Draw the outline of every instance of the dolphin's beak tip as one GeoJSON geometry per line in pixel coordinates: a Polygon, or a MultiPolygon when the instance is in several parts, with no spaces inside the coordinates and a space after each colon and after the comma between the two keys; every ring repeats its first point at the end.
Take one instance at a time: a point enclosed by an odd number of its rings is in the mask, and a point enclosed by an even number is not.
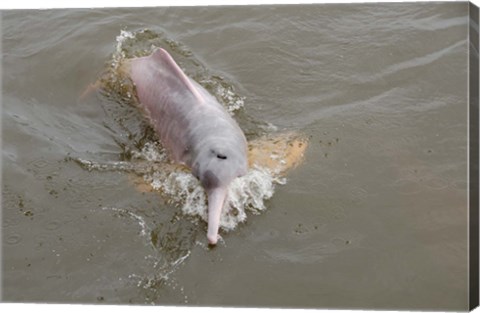
{"type": "Polygon", "coordinates": [[[207,235],[207,240],[208,238],[209,245],[216,245],[218,240],[218,236],[214,235],[216,236],[207,235]]]}

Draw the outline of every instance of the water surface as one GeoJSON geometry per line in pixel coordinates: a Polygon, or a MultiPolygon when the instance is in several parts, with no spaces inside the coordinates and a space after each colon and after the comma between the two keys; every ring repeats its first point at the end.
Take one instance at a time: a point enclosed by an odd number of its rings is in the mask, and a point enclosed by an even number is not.
{"type": "MultiPolygon", "coordinates": [[[[467,232],[467,22],[468,3],[345,4],[270,6],[2,11],[3,79],[2,110],[2,209],[3,301],[42,302],[169,304],[276,307],[466,310],[468,301],[467,232]],[[225,243],[212,250],[205,245],[205,223],[198,217],[183,213],[182,205],[157,192],[138,191],[127,170],[92,171],[75,161],[81,159],[100,164],[131,161],[133,152],[155,142],[155,137],[137,110],[113,93],[99,91],[85,101],[78,100],[83,91],[109,67],[122,30],[134,33],[145,29],[163,38],[159,42],[176,51],[191,75],[206,82],[222,82],[241,103],[234,116],[250,138],[273,131],[298,131],[310,139],[303,164],[289,174],[285,184],[274,184],[272,197],[262,200],[265,210],[246,210],[246,221],[237,223],[234,230],[222,233],[225,243]]],[[[211,91],[220,97],[221,92],[212,87],[211,91]]]]}

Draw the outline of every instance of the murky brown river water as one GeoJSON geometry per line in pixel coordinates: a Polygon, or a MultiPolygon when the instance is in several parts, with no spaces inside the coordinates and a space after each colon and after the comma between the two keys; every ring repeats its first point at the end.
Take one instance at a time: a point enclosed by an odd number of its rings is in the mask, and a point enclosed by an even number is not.
{"type": "Polygon", "coordinates": [[[466,310],[468,301],[467,232],[467,17],[468,3],[340,4],[325,5],[16,11],[2,11],[3,68],[2,115],[2,212],[3,300],[19,302],[56,302],[215,305],[226,306],[466,310]],[[180,208],[186,203],[174,203],[157,192],[142,192],[137,189],[128,170],[97,170],[83,166],[77,160],[108,164],[129,164],[132,152],[155,140],[139,113],[110,92],[98,92],[84,101],[78,100],[84,89],[102,74],[122,38],[145,30],[167,48],[183,52],[183,63],[192,65],[189,73],[222,83],[242,105],[235,116],[250,138],[267,132],[296,131],[310,138],[303,164],[289,173],[286,183],[270,185],[273,196],[260,199],[264,210],[246,210],[246,221],[237,223],[234,230],[222,233],[225,242],[212,250],[205,245],[206,225],[198,216],[185,214],[180,208]]]}

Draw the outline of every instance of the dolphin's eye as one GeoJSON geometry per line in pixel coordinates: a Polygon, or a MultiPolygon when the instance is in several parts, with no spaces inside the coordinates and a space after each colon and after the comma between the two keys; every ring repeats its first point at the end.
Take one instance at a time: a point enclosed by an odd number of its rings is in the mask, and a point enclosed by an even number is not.
{"type": "Polygon", "coordinates": [[[224,160],[227,159],[227,156],[221,153],[217,153],[214,149],[211,149],[210,152],[215,155],[216,155],[217,158],[220,159],[224,160]]]}
{"type": "Polygon", "coordinates": [[[217,154],[217,158],[225,160],[226,158],[227,160],[227,156],[226,156],[222,154],[217,154]]]}

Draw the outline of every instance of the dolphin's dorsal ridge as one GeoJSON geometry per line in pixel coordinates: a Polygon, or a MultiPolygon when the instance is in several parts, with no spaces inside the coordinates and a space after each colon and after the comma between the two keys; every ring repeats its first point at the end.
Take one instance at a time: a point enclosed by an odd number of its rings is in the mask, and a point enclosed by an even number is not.
{"type": "Polygon", "coordinates": [[[171,72],[171,73],[175,75],[184,86],[199,102],[203,103],[205,100],[203,96],[202,96],[197,88],[192,82],[185,74],[182,70],[167,51],[162,48],[158,48],[153,52],[152,57],[153,57],[166,65],[166,66],[171,72]]]}

